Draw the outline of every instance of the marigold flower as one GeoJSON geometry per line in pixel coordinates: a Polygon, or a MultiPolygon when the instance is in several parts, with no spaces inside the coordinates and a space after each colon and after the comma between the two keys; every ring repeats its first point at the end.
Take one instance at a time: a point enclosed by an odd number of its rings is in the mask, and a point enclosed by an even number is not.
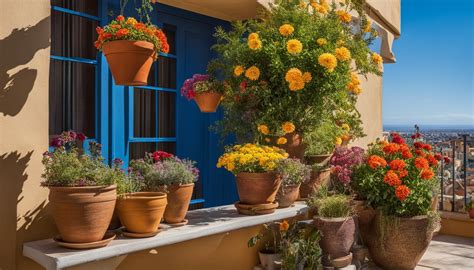
{"type": "Polygon", "coordinates": [[[259,79],[260,74],[260,70],[255,66],[250,66],[245,72],[245,76],[249,79],[254,81],[259,79]]]}
{"type": "Polygon", "coordinates": [[[412,154],[410,150],[406,150],[408,151],[402,151],[402,156],[404,159],[408,159],[412,158],[413,155],[412,154]]]}
{"type": "Polygon", "coordinates": [[[312,76],[310,72],[304,72],[303,75],[303,79],[305,83],[307,83],[311,81],[312,80],[312,76]]]}
{"type": "Polygon", "coordinates": [[[249,39],[248,41],[248,45],[251,50],[258,50],[262,48],[262,42],[258,39],[249,39]]]}
{"type": "Polygon", "coordinates": [[[348,23],[350,22],[352,18],[351,15],[343,10],[337,10],[336,13],[339,17],[339,19],[343,22],[348,23]]]}
{"type": "Polygon", "coordinates": [[[245,72],[245,68],[243,66],[239,65],[235,67],[234,70],[234,74],[235,76],[239,76],[243,73],[245,72]]]}
{"type": "Polygon", "coordinates": [[[284,221],[280,223],[279,228],[280,231],[287,231],[289,228],[289,224],[285,219],[284,221]]]}
{"type": "Polygon", "coordinates": [[[401,181],[398,175],[393,170],[389,170],[386,174],[384,178],[384,182],[389,185],[395,187],[401,185],[401,181]]]}
{"type": "Polygon", "coordinates": [[[374,52],[371,57],[373,62],[377,64],[377,65],[381,65],[383,62],[383,58],[378,54],[374,52]]]}
{"type": "Polygon", "coordinates": [[[426,157],[428,161],[431,166],[436,166],[438,165],[438,161],[433,155],[429,154],[427,155],[426,156],[426,157]]]}
{"type": "Polygon", "coordinates": [[[301,77],[297,79],[291,82],[290,81],[289,88],[291,91],[295,91],[302,90],[304,88],[305,84],[303,77],[301,77]]]}
{"type": "Polygon", "coordinates": [[[392,141],[394,143],[401,145],[406,143],[404,139],[399,135],[396,133],[391,136],[393,136],[392,141]]]}
{"type": "Polygon", "coordinates": [[[289,122],[285,122],[284,124],[283,122],[282,128],[285,133],[286,134],[291,133],[295,131],[295,125],[293,123],[289,122]]]}
{"type": "Polygon", "coordinates": [[[420,170],[429,169],[429,164],[428,160],[423,157],[417,157],[415,160],[415,167],[419,169],[420,170]]]}
{"type": "Polygon", "coordinates": [[[295,39],[291,39],[287,41],[287,51],[291,54],[297,54],[301,52],[303,47],[302,43],[299,40],[295,39]]]}
{"type": "Polygon", "coordinates": [[[419,142],[414,142],[413,145],[415,148],[419,149],[423,148],[423,143],[419,142]]]}
{"type": "Polygon", "coordinates": [[[434,172],[430,169],[423,169],[421,173],[421,178],[427,180],[432,179],[434,176],[434,172]]]}
{"type": "Polygon", "coordinates": [[[335,144],[337,145],[341,145],[342,143],[342,138],[338,137],[336,137],[334,141],[335,144]]]}
{"type": "Polygon", "coordinates": [[[397,159],[395,159],[390,162],[390,168],[393,170],[403,170],[406,166],[405,162],[403,160],[397,159]]]}
{"type": "Polygon", "coordinates": [[[405,185],[401,185],[397,187],[396,186],[395,194],[397,198],[401,201],[403,201],[408,197],[410,193],[410,189],[405,185]]]}
{"type": "Polygon", "coordinates": [[[254,40],[259,39],[259,37],[258,33],[254,33],[256,32],[249,34],[248,39],[249,40],[254,40]]]}
{"type": "Polygon", "coordinates": [[[258,126],[257,129],[259,132],[265,135],[268,135],[269,134],[269,130],[268,126],[267,126],[263,124],[262,124],[258,126]]]}
{"type": "Polygon", "coordinates": [[[399,171],[398,171],[400,179],[404,178],[404,177],[408,176],[408,172],[409,174],[408,170],[404,170],[406,169],[399,171]]]}
{"type": "Polygon", "coordinates": [[[123,15],[118,15],[116,18],[117,21],[120,22],[124,21],[124,19],[125,19],[123,15]]]}
{"type": "Polygon", "coordinates": [[[316,41],[318,45],[323,46],[327,44],[327,40],[324,38],[318,38],[316,41]]]}
{"type": "Polygon", "coordinates": [[[335,54],[336,58],[340,61],[346,61],[350,59],[351,58],[351,54],[349,50],[345,47],[340,47],[335,49],[335,54]]]}
{"type": "Polygon", "coordinates": [[[327,14],[328,13],[328,9],[327,6],[320,4],[314,3],[314,2],[310,4],[316,12],[323,14],[327,14]]]}
{"type": "Polygon", "coordinates": [[[322,53],[318,58],[318,63],[322,66],[328,69],[329,72],[331,72],[336,68],[337,64],[337,58],[333,55],[329,53],[322,53]]]}
{"type": "Polygon", "coordinates": [[[298,78],[303,76],[302,72],[297,68],[290,68],[287,72],[285,76],[285,80],[290,83],[298,79],[298,78]]]}
{"type": "Polygon", "coordinates": [[[118,38],[120,38],[129,34],[129,30],[125,28],[118,30],[115,35],[118,38]]]}
{"type": "Polygon", "coordinates": [[[393,154],[399,151],[400,147],[398,144],[394,143],[390,143],[386,144],[383,148],[383,151],[387,154],[393,154]]]}
{"type": "Polygon", "coordinates": [[[282,24],[284,25],[280,26],[279,31],[281,35],[286,37],[290,35],[294,32],[294,27],[292,25],[288,24],[282,24]]]}
{"type": "Polygon", "coordinates": [[[136,19],[132,17],[128,17],[126,21],[127,24],[134,25],[138,22],[137,21],[136,19]]]}
{"type": "Polygon", "coordinates": [[[373,169],[375,169],[379,167],[383,167],[387,166],[387,163],[385,159],[377,155],[371,155],[368,159],[368,165],[373,169]]]}
{"type": "Polygon", "coordinates": [[[429,144],[423,144],[422,148],[428,151],[431,151],[432,150],[432,146],[429,144]]]}
{"type": "Polygon", "coordinates": [[[280,145],[286,144],[287,143],[287,139],[284,137],[279,137],[277,140],[277,144],[280,145]]]}
{"type": "Polygon", "coordinates": [[[372,24],[372,23],[370,19],[367,19],[366,23],[364,27],[363,31],[367,33],[371,31],[372,27],[371,28],[372,24]]]}
{"type": "Polygon", "coordinates": [[[345,123],[341,125],[342,129],[344,129],[346,131],[350,131],[350,126],[346,123],[345,123]]]}

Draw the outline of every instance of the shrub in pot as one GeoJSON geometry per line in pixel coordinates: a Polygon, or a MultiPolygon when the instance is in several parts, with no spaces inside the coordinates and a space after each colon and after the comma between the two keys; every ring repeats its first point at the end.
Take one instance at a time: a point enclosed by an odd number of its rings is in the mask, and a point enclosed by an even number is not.
{"type": "Polygon", "coordinates": [[[289,155],[284,151],[276,147],[263,146],[254,144],[247,144],[243,145],[235,145],[231,147],[227,147],[224,154],[218,159],[217,168],[223,167],[235,175],[236,175],[237,190],[240,198],[240,203],[248,205],[273,204],[275,200],[276,195],[281,183],[281,179],[276,172],[278,161],[284,159],[289,155]]]}
{"type": "Polygon", "coordinates": [[[297,159],[283,159],[278,162],[277,171],[280,176],[281,180],[281,184],[277,194],[276,200],[277,200],[279,204],[278,208],[285,208],[290,206],[298,199],[299,195],[300,184],[308,180],[310,175],[310,167],[302,163],[297,159]]]}
{"type": "MultiPolygon", "coordinates": [[[[166,37],[162,30],[151,23],[147,14],[140,14],[140,22],[132,17],[125,18],[122,14],[118,16],[103,28],[97,27],[98,38],[95,42],[95,47],[102,51],[107,60],[116,84],[121,85],[141,86],[147,84],[148,75],[152,64],[157,58],[160,52],[169,53],[169,45],[166,37]],[[144,23],[141,20],[144,15],[148,18],[148,22],[144,23]]],[[[152,10],[150,1],[146,0],[142,0],[143,5],[140,9],[140,13],[145,13],[152,10]]]]}
{"type": "Polygon", "coordinates": [[[322,269],[321,259],[322,257],[322,252],[320,246],[317,244],[320,240],[320,232],[313,227],[315,226],[308,226],[304,223],[300,224],[296,223],[296,225],[291,225],[288,231],[282,238],[282,253],[281,258],[282,269],[288,269],[309,270],[322,269]]]}
{"type": "Polygon", "coordinates": [[[186,97],[189,100],[194,99],[199,108],[201,112],[208,113],[214,113],[217,109],[222,98],[224,93],[228,90],[229,86],[226,82],[221,82],[214,78],[209,75],[195,74],[194,73],[193,77],[186,80],[185,81],[181,89],[181,95],[186,97]]]}
{"type": "Polygon", "coordinates": [[[434,229],[438,226],[439,216],[437,212],[432,211],[433,193],[439,185],[435,175],[439,162],[442,158],[440,154],[433,153],[431,145],[425,143],[415,136],[414,142],[407,143],[400,135],[392,133],[389,141],[378,141],[369,147],[364,163],[356,168],[353,179],[353,188],[361,197],[366,198],[368,204],[378,211],[370,225],[369,232],[365,237],[371,256],[375,263],[385,269],[413,269],[421,258],[428,246],[431,240],[434,229]]]}
{"type": "Polygon", "coordinates": [[[52,210],[52,214],[59,231],[62,242],[73,243],[90,243],[99,241],[103,239],[112,217],[116,201],[116,183],[123,180],[127,175],[117,166],[110,167],[104,163],[101,154],[100,144],[93,142],[89,142],[90,155],[85,155],[78,145],[83,143],[86,138],[83,134],[69,131],[63,133],[52,141],[51,145],[55,150],[44,153],[42,162],[45,168],[42,176],[44,180],[41,184],[49,189],[49,201],[52,210]]]}
{"type": "Polygon", "coordinates": [[[148,190],[155,190],[166,191],[168,203],[164,215],[164,221],[169,224],[181,224],[186,221],[185,217],[188,210],[194,187],[194,182],[198,181],[199,171],[195,166],[195,162],[187,159],[181,159],[169,153],[161,151],[157,151],[153,153],[146,154],[144,159],[135,160],[130,163],[130,170],[143,176],[148,190]]]}

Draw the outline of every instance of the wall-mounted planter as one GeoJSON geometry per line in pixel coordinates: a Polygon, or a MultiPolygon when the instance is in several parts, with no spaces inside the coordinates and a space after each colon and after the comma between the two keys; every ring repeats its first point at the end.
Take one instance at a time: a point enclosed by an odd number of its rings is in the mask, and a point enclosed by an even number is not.
{"type": "Polygon", "coordinates": [[[220,103],[222,96],[222,94],[213,92],[205,92],[203,93],[197,93],[194,98],[195,101],[199,108],[201,112],[206,113],[215,113],[220,103]]]}

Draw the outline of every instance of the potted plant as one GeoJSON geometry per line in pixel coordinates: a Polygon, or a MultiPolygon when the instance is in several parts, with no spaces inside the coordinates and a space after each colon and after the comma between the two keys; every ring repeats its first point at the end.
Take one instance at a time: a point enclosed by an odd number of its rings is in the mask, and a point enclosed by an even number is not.
{"type": "MultiPolygon", "coordinates": [[[[219,26],[215,34],[218,43],[213,47],[219,55],[218,61],[222,77],[231,86],[222,102],[224,117],[215,127],[225,136],[235,134],[239,137],[246,137],[251,130],[253,139],[262,144],[271,143],[285,150],[292,157],[302,159],[307,146],[306,135],[319,127],[323,119],[322,115],[334,109],[342,108],[339,104],[349,103],[355,106],[360,89],[360,83],[356,75],[380,74],[380,58],[376,57],[377,61],[371,61],[369,46],[375,38],[376,32],[372,30],[364,12],[364,1],[348,1],[347,4],[329,5],[327,1],[320,5],[317,1],[277,0],[261,17],[233,23],[230,32],[219,26]],[[348,12],[356,12],[359,20],[351,22],[351,16],[348,12]]],[[[356,112],[351,112],[357,118],[361,116],[356,112]]]]}
{"type": "Polygon", "coordinates": [[[44,153],[42,162],[44,166],[43,181],[41,185],[49,189],[49,202],[51,206],[53,216],[61,237],[57,242],[64,245],[70,244],[73,248],[96,247],[106,245],[116,235],[109,235],[104,239],[105,234],[113,215],[116,199],[116,182],[125,178],[125,174],[118,166],[110,167],[103,163],[103,159],[100,154],[101,150],[100,144],[91,141],[89,145],[90,155],[85,155],[78,145],[82,143],[86,138],[83,134],[67,131],[52,140],[51,145],[55,149],[51,152],[48,151],[44,153]]]}
{"type": "Polygon", "coordinates": [[[199,171],[195,166],[195,162],[187,159],[181,159],[169,153],[161,151],[156,152],[146,154],[144,159],[136,160],[131,161],[130,166],[131,170],[138,173],[143,176],[148,190],[157,191],[165,191],[167,194],[167,199],[168,203],[164,213],[164,222],[176,226],[187,224],[185,217],[188,210],[194,187],[194,182],[198,181],[199,171]]]}
{"type": "MultiPolygon", "coordinates": [[[[400,135],[393,133],[390,137],[390,141],[379,141],[369,147],[365,158],[365,162],[356,168],[353,179],[353,188],[361,197],[365,198],[370,206],[378,211],[369,227],[364,238],[372,258],[376,264],[385,269],[414,269],[430,243],[434,229],[438,226],[439,216],[437,212],[432,211],[433,191],[437,188],[439,183],[436,178],[435,173],[441,156],[433,153],[431,145],[415,139],[413,143],[407,143],[400,135]]],[[[361,233],[365,232],[361,228],[361,233]]]]}
{"type": "Polygon", "coordinates": [[[297,159],[283,159],[278,162],[277,171],[280,176],[281,180],[281,184],[279,189],[277,195],[276,199],[279,204],[278,208],[285,208],[290,206],[298,199],[299,195],[300,184],[308,180],[310,175],[310,167],[302,163],[297,159]]]}
{"type": "Polygon", "coordinates": [[[349,197],[345,195],[333,195],[331,196],[324,196],[309,202],[314,202],[318,212],[318,215],[314,217],[314,223],[316,227],[322,234],[321,239],[319,243],[322,249],[323,253],[322,261],[324,266],[331,266],[341,268],[348,266],[352,260],[352,254],[350,251],[353,245],[355,238],[355,221],[353,217],[352,209],[349,202],[349,197]]]}
{"type": "Polygon", "coordinates": [[[185,81],[181,89],[181,95],[186,97],[189,100],[194,99],[199,108],[201,112],[208,113],[212,113],[216,111],[222,98],[224,93],[229,86],[226,82],[221,82],[214,78],[208,75],[194,74],[193,77],[186,80],[185,81]]]}
{"type": "Polygon", "coordinates": [[[163,216],[167,203],[167,197],[166,193],[149,191],[145,178],[140,172],[130,169],[128,177],[123,179],[123,181],[118,182],[118,190],[117,209],[118,215],[122,224],[125,228],[122,230],[125,236],[136,238],[149,237],[156,235],[159,231],[159,226],[163,216]]]}
{"type": "Polygon", "coordinates": [[[139,10],[140,20],[138,21],[132,17],[125,18],[122,14],[118,16],[103,28],[97,27],[98,38],[95,42],[95,47],[102,51],[107,60],[116,84],[119,85],[142,86],[147,84],[148,76],[151,66],[161,52],[165,53],[169,53],[169,45],[166,37],[162,30],[152,24],[147,12],[152,10],[151,4],[149,0],[142,0],[142,6],[139,10]],[[146,23],[142,22],[143,16],[148,19],[146,23]]]}
{"type": "Polygon", "coordinates": [[[320,237],[320,233],[312,225],[310,226],[306,225],[305,220],[300,223],[292,224],[282,238],[282,248],[281,261],[282,269],[312,270],[318,270],[323,269],[321,264],[322,252],[319,245],[320,237]]]}

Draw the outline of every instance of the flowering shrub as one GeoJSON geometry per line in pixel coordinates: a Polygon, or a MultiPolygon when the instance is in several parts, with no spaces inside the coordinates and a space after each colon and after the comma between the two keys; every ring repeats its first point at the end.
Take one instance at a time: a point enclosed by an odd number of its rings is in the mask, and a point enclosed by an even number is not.
{"type": "Polygon", "coordinates": [[[311,171],[311,166],[306,165],[302,163],[297,159],[292,159],[283,159],[278,162],[277,167],[277,171],[281,177],[282,181],[282,186],[290,186],[297,185],[309,180],[310,175],[311,171]]]}
{"type": "Polygon", "coordinates": [[[438,184],[435,173],[442,156],[438,154],[433,153],[431,145],[424,143],[418,139],[412,144],[407,144],[403,138],[396,133],[392,133],[390,142],[383,141],[379,141],[369,147],[364,163],[356,168],[353,179],[353,187],[360,197],[366,198],[369,203],[375,208],[382,210],[384,214],[402,217],[409,217],[427,214],[431,205],[433,192],[438,184]]]}
{"type": "Polygon", "coordinates": [[[242,172],[251,172],[260,173],[273,171],[277,169],[277,163],[281,160],[287,158],[288,154],[282,149],[275,147],[263,146],[252,144],[246,144],[244,145],[236,145],[232,147],[228,147],[223,155],[219,159],[217,165],[218,169],[222,167],[235,174],[242,172]]]}
{"type": "Polygon", "coordinates": [[[211,92],[223,94],[227,90],[229,89],[229,85],[225,82],[221,82],[207,75],[198,74],[194,74],[190,79],[185,80],[181,89],[181,95],[185,97],[189,100],[194,99],[195,95],[200,93],[211,92]]]}
{"type": "Polygon", "coordinates": [[[94,44],[97,49],[101,50],[105,43],[118,40],[145,41],[153,43],[156,54],[156,58],[160,52],[167,53],[169,52],[169,45],[166,37],[162,30],[150,23],[138,22],[135,18],[131,17],[126,18],[121,15],[119,15],[107,25],[102,28],[97,26],[96,30],[98,34],[98,38],[94,44]]]}
{"type": "Polygon", "coordinates": [[[339,182],[336,184],[341,184],[346,187],[350,187],[349,186],[354,167],[363,163],[364,154],[364,150],[359,147],[353,147],[349,148],[344,146],[341,146],[336,148],[330,160],[331,169],[333,177],[339,182]]]}
{"type": "MultiPolygon", "coordinates": [[[[235,133],[246,136],[250,129],[261,143],[269,138],[263,135],[281,136],[287,132],[282,129],[284,122],[291,122],[294,126],[294,131],[303,135],[315,129],[321,121],[321,115],[333,113],[336,109],[344,110],[342,103],[353,104],[349,110],[351,117],[359,117],[355,110],[356,97],[361,91],[357,74],[380,73],[381,58],[373,57],[368,45],[375,39],[375,33],[363,11],[363,1],[346,1],[339,6],[334,3],[331,7],[326,0],[311,1],[289,0],[277,0],[261,18],[234,23],[231,31],[227,32],[222,28],[218,28],[215,35],[218,41],[214,48],[221,58],[211,63],[210,68],[220,71],[233,90],[227,93],[223,101],[224,119],[217,125],[223,134],[235,133]],[[350,11],[358,12],[359,18],[356,22],[351,19],[350,11]],[[265,124],[268,131],[264,133],[258,127],[265,124]],[[353,61],[355,66],[350,66],[353,61]]],[[[352,126],[355,130],[360,123],[355,122],[352,126]]]]}
{"type": "Polygon", "coordinates": [[[120,169],[121,164],[121,160],[116,160],[111,168],[103,162],[101,155],[101,148],[100,144],[90,141],[89,146],[91,155],[86,155],[78,148],[77,144],[83,142],[86,138],[84,134],[71,131],[67,131],[51,141],[51,146],[55,148],[52,152],[48,151],[43,154],[42,162],[44,166],[44,171],[41,177],[45,180],[40,184],[43,186],[64,186],[68,187],[83,186],[96,186],[111,185],[121,181],[126,177],[125,173],[120,169]]]}

